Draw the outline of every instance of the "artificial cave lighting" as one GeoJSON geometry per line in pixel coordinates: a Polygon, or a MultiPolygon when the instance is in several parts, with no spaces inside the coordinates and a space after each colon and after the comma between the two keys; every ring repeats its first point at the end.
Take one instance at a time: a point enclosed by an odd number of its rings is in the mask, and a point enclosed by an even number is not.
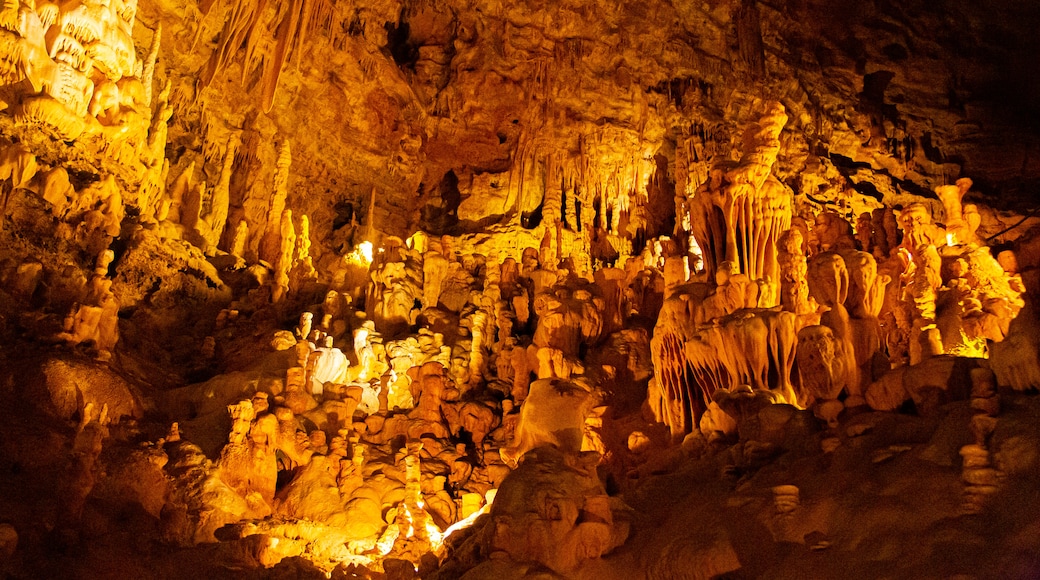
{"type": "Polygon", "coordinates": [[[1036,578],[1040,569],[1040,322],[1036,306],[1040,284],[1040,86],[1033,82],[1040,9],[1004,0],[897,7],[864,1],[849,9],[812,1],[461,3],[450,0],[259,2],[240,0],[24,0],[0,5],[0,388],[7,410],[0,432],[0,573],[9,578],[341,578],[455,580],[515,578],[1036,578]]]}
{"type": "Polygon", "coordinates": [[[352,254],[348,254],[348,259],[352,259],[363,265],[367,266],[371,264],[374,258],[372,242],[363,240],[352,254]]]}

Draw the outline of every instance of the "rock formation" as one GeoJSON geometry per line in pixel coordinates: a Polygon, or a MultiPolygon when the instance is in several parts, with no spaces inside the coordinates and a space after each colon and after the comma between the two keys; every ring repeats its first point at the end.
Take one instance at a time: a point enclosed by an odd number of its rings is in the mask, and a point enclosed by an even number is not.
{"type": "Polygon", "coordinates": [[[0,395],[9,409],[0,431],[0,568],[5,576],[496,578],[778,577],[1032,577],[1037,567],[1040,346],[1035,300],[1040,283],[1040,225],[1028,194],[1040,181],[1033,64],[1040,13],[1027,2],[923,5],[727,2],[558,3],[182,0],[0,2],[0,395]]]}

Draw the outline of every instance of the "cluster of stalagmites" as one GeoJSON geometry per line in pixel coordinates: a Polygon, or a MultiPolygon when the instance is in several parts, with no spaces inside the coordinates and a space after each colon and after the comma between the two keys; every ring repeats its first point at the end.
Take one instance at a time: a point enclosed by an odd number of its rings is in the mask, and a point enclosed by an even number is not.
{"type": "MultiPolygon", "coordinates": [[[[620,268],[601,268],[590,279],[540,260],[533,247],[516,258],[480,255],[450,238],[383,239],[370,265],[362,252],[342,257],[336,287],[298,317],[294,329],[275,332],[270,345],[287,360],[284,379],[227,408],[235,423],[217,461],[210,463],[187,442],[178,444],[174,472],[211,483],[180,481],[174,488],[212,492],[180,498],[187,513],[170,518],[184,543],[218,539],[261,545],[263,564],[301,553],[328,566],[404,561],[433,574],[441,532],[478,511],[490,490],[501,487],[487,518],[447,544],[457,549],[507,553],[513,562],[536,561],[563,574],[619,545],[626,529],[592,469],[604,449],[595,430],[597,385],[638,362],[590,368],[582,353],[609,340],[629,341],[626,352],[639,353],[639,335],[624,330],[636,314],[659,312],[652,345],[656,374],[651,384],[650,408],[680,437],[697,426],[710,438],[733,434],[752,417],[762,430],[782,419],[765,407],[811,407],[821,420],[835,427],[843,408],[861,405],[893,411],[910,399],[923,412],[955,396],[957,360],[970,356],[980,365],[988,344],[1005,338],[1011,318],[1022,306],[1020,280],[977,243],[959,243],[945,234],[972,239],[973,229],[945,231],[912,206],[898,217],[881,209],[869,237],[833,213],[792,217],[785,230],[763,234],[765,242],[732,244],[714,259],[712,284],[704,273],[690,273],[679,244],[661,239],[645,257],[631,258],[620,268]],[[532,513],[524,507],[570,472],[577,474],[564,504],[532,513]],[[774,256],[777,281],[749,276],[742,268],[770,260],[738,255],[753,248],[774,256]],[[519,471],[504,477],[527,454],[519,471]]],[[[972,372],[979,444],[965,448],[966,512],[994,490],[1000,475],[985,462],[986,417],[996,414],[992,372],[981,367],[972,372]]],[[[775,498],[780,516],[798,508],[797,490],[780,487],[775,498]]],[[[261,300],[294,302],[304,287],[291,284],[261,300]]],[[[744,441],[745,461],[770,453],[767,444],[744,441]]],[[[721,195],[754,195],[753,184],[729,175],[746,189],[721,195]]],[[[494,577],[502,561],[472,572],[494,577]]],[[[717,231],[730,238],[740,227],[721,224],[717,231]]],[[[221,315],[221,325],[235,318],[234,306],[221,315]]]]}
{"type": "MultiPolygon", "coordinates": [[[[464,537],[451,542],[477,542],[483,551],[506,553],[517,562],[535,561],[564,574],[618,546],[627,534],[627,524],[615,516],[624,507],[607,496],[595,470],[605,450],[596,429],[602,425],[599,382],[618,373],[648,373],[647,334],[622,330],[629,315],[655,300],[645,283],[656,275],[642,259],[633,259],[627,270],[605,270],[593,280],[582,279],[567,270],[543,267],[532,250],[500,262],[469,251],[455,255],[450,238],[432,242],[416,235],[408,244],[386,237],[370,265],[361,254],[346,255],[339,267],[367,269],[367,283],[347,274],[317,302],[293,317],[296,326],[271,334],[268,352],[253,355],[261,366],[278,374],[262,381],[247,381],[234,372],[166,394],[163,406],[172,416],[186,418],[140,460],[168,475],[170,492],[159,510],[165,540],[183,545],[221,540],[225,550],[251,550],[260,564],[273,565],[286,557],[303,556],[330,570],[340,564],[380,569],[386,562],[407,561],[421,570],[435,569],[445,533],[453,524],[490,512],[464,537]],[[631,355],[614,365],[586,368],[581,351],[607,342],[631,355]],[[215,456],[205,450],[207,425],[224,412],[232,419],[230,434],[215,456]],[[534,474],[516,492],[502,481],[520,461],[534,474]],[[526,508],[530,494],[549,494],[555,503],[533,516],[526,508]],[[560,477],[573,477],[564,498],[555,496],[560,477]],[[502,486],[494,507],[484,504],[502,486]]],[[[254,312],[258,304],[299,304],[305,289],[291,284],[279,301],[264,285],[219,313],[213,334],[200,345],[201,357],[212,359],[247,321],[242,310],[254,312]]]]}
{"type": "MultiPolygon", "coordinates": [[[[980,213],[962,201],[971,181],[936,188],[945,212],[936,223],[928,206],[882,207],[855,217],[855,226],[835,211],[811,208],[772,175],[786,113],[772,104],[748,130],[742,158],[707,168],[688,158],[677,194],[676,236],[650,240],[639,257],[619,250],[616,262],[590,271],[589,240],[578,241],[560,224],[576,222],[577,205],[546,207],[540,246],[417,233],[406,241],[374,231],[350,253],[311,257],[310,220],[288,208],[289,145],[280,144],[272,188],[257,182],[231,196],[231,176],[238,146],[230,140],[214,187],[195,182],[195,166],[186,167],[167,190],[163,163],[145,163],[137,198],[126,200],[137,211],[136,230],[126,232],[123,191],[113,177],[74,187],[65,168],[44,166],[20,143],[3,149],[0,177],[20,207],[5,209],[14,222],[33,213],[25,193],[41,198],[60,239],[97,257],[91,278],[30,261],[3,264],[0,275],[5,291],[22,301],[44,304],[63,324],[42,334],[107,359],[117,348],[119,305],[112,290],[113,237],[153,243],[228,299],[198,353],[210,362],[261,313],[292,321],[268,337],[269,349],[254,354],[250,373],[229,373],[165,394],[164,408],[179,421],[164,439],[140,449],[115,471],[149,473],[167,485],[165,498],[140,488],[134,492],[161,521],[165,541],[185,545],[221,540],[225,549],[249,552],[264,566],[301,554],[326,569],[350,565],[452,577],[502,577],[511,565],[534,562],[564,575],[623,543],[628,531],[620,503],[606,495],[596,464],[613,459],[603,442],[603,393],[640,385],[652,374],[645,408],[679,440],[696,431],[710,441],[740,433],[737,465],[752,466],[773,452],[769,439],[795,420],[795,408],[809,408],[831,428],[846,408],[901,409],[909,400],[922,413],[970,392],[975,443],[964,448],[965,512],[976,513],[1002,480],[985,451],[999,410],[995,384],[1023,389],[1040,385],[1034,337],[1011,322],[1023,307],[1023,287],[1014,253],[992,254],[976,235],[980,213]],[[207,443],[207,428],[230,415],[230,435],[207,443]],[[248,290],[232,297],[222,274],[249,278],[248,290]],[[444,537],[459,522],[474,524],[464,532],[444,537]],[[657,319],[651,335],[638,325],[657,319]]],[[[82,503],[89,494],[108,412],[82,411],[70,501],[82,503]]],[[[145,158],[162,159],[168,94],[159,94],[145,158]]],[[[779,519],[799,509],[799,489],[781,485],[774,490],[779,519]]],[[[625,433],[631,457],[644,458],[653,444],[647,434],[625,433]]],[[[619,225],[602,223],[616,237],[619,225]]]]}
{"type": "MultiPolygon", "coordinates": [[[[777,137],[786,119],[781,106],[773,105],[758,124],[748,127],[744,155],[739,162],[714,168],[708,181],[689,194],[686,206],[689,229],[677,255],[665,257],[666,298],[652,339],[655,373],[650,399],[656,415],[678,439],[698,428],[710,437],[735,432],[734,414],[724,411],[740,400],[765,400],[812,408],[818,417],[834,427],[843,408],[867,405],[876,410],[896,410],[910,399],[921,410],[949,400],[958,357],[984,359],[1009,333],[1009,325],[1024,305],[1024,287],[1011,251],[995,257],[975,234],[981,219],[975,205],[961,205],[972,181],[935,188],[944,210],[938,224],[924,203],[912,203],[898,212],[881,206],[856,218],[856,227],[838,213],[791,203],[797,198],[770,174],[779,148],[777,137]],[[692,237],[703,256],[704,271],[691,277],[683,275],[702,258],[684,250],[692,237]]],[[[1010,355],[990,361],[997,372],[1007,375],[1006,384],[1029,383],[1022,375],[1030,366],[1010,355]]]]}
{"type": "MultiPolygon", "coordinates": [[[[612,549],[625,539],[627,527],[611,514],[621,507],[608,500],[593,468],[604,447],[592,428],[601,425],[597,381],[617,373],[648,375],[647,334],[623,330],[630,314],[656,312],[659,296],[651,254],[630,260],[625,269],[606,268],[587,278],[578,276],[571,261],[555,267],[564,248],[529,248],[510,257],[485,256],[455,239],[383,238],[373,260],[371,243],[358,245],[352,253],[313,264],[307,215],[297,220],[286,206],[289,147],[281,146],[272,192],[258,185],[233,204],[228,192],[236,145],[232,141],[224,152],[220,178],[213,189],[197,183],[191,164],[165,188],[167,170],[143,176],[136,199],[124,198],[126,187],[112,176],[83,184],[59,165],[49,166],[17,142],[4,148],[5,217],[30,231],[54,226],[59,252],[85,251],[97,256],[89,279],[71,262],[64,271],[34,260],[5,263],[1,274],[6,292],[44,313],[24,320],[40,339],[64,343],[106,361],[117,351],[120,304],[112,290],[114,272],[125,274],[127,255],[149,251],[169,262],[171,270],[198,278],[203,300],[232,298],[222,278],[228,271],[250,279],[249,289],[222,311],[197,351],[204,364],[216,365],[227,333],[246,327],[249,314],[274,311],[282,318],[317,295],[325,299],[296,315],[296,328],[275,333],[270,342],[285,375],[261,385],[223,374],[207,395],[195,387],[169,393],[161,406],[175,418],[187,418],[224,397],[232,422],[230,437],[215,455],[198,421],[175,424],[169,435],[110,471],[127,476],[130,494],[162,520],[163,540],[184,546],[221,539],[230,550],[248,550],[265,566],[301,554],[328,569],[345,564],[374,567],[400,560],[422,568],[441,550],[441,532],[481,510],[489,494],[527,452],[547,445],[563,450],[564,456],[539,454],[551,471],[569,472],[578,464],[584,475],[562,507],[549,507],[536,519],[554,522],[544,527],[515,523],[508,542],[486,530],[472,536],[490,551],[510,553],[518,562],[534,560],[563,573],[612,549]],[[620,369],[609,365],[586,370],[583,351],[606,341],[631,355],[620,369]],[[145,490],[140,473],[164,485],[145,490]],[[427,532],[416,534],[417,522],[429,522],[427,532]],[[420,474],[410,484],[406,466],[420,474]]],[[[154,150],[163,150],[167,94],[160,94],[154,150]]],[[[94,460],[81,469],[80,501],[92,493],[94,460]]],[[[514,497],[490,517],[502,522],[524,510],[514,497]]],[[[551,477],[529,483],[537,488],[554,485],[551,477]]],[[[124,279],[122,293],[136,299],[124,279]]],[[[174,281],[158,280],[152,291],[174,281]]],[[[49,393],[55,402],[69,393],[49,393]]]]}
{"type": "Polygon", "coordinates": [[[62,268],[54,264],[45,269],[43,263],[31,259],[18,263],[5,263],[0,271],[5,286],[14,297],[28,302],[41,292],[46,292],[46,303],[64,314],[61,332],[55,338],[73,345],[91,343],[102,358],[109,357],[119,337],[117,322],[119,305],[111,289],[113,282],[108,271],[115,255],[109,247],[113,238],[119,235],[125,211],[121,190],[113,178],[94,182],[77,191],[70,182],[69,173],[62,167],[47,168],[38,164],[35,156],[22,144],[10,144],[0,155],[0,179],[5,189],[2,199],[5,216],[14,217],[15,221],[27,219],[20,207],[23,199],[13,199],[16,191],[33,191],[45,201],[50,215],[57,223],[56,237],[66,243],[77,246],[96,258],[91,276],[87,277],[76,264],[67,264],[62,268]]]}

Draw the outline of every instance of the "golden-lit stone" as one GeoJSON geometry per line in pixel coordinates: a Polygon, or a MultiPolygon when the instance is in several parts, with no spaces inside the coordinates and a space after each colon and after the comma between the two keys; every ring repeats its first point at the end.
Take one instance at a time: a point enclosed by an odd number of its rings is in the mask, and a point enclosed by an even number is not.
{"type": "Polygon", "coordinates": [[[0,2],[0,395],[9,409],[0,425],[0,569],[14,577],[217,577],[243,575],[416,578],[593,577],[1020,577],[1035,569],[1040,402],[1040,325],[1032,303],[1040,283],[1040,238],[1028,195],[1040,176],[1031,106],[1040,96],[1025,74],[1037,18],[1027,6],[986,2],[971,13],[946,0],[935,7],[752,2],[520,3],[429,1],[64,0],[0,2]]]}

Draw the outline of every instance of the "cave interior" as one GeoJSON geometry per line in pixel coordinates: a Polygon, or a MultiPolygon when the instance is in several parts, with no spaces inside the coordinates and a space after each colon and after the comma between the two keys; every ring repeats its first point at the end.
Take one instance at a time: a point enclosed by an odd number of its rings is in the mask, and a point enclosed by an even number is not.
{"type": "Polygon", "coordinates": [[[0,227],[0,496],[0,570],[7,578],[291,578],[452,579],[1040,578],[1040,35],[1040,7],[1028,0],[826,0],[528,0],[515,4],[473,0],[10,0],[0,8],[0,227]]]}

